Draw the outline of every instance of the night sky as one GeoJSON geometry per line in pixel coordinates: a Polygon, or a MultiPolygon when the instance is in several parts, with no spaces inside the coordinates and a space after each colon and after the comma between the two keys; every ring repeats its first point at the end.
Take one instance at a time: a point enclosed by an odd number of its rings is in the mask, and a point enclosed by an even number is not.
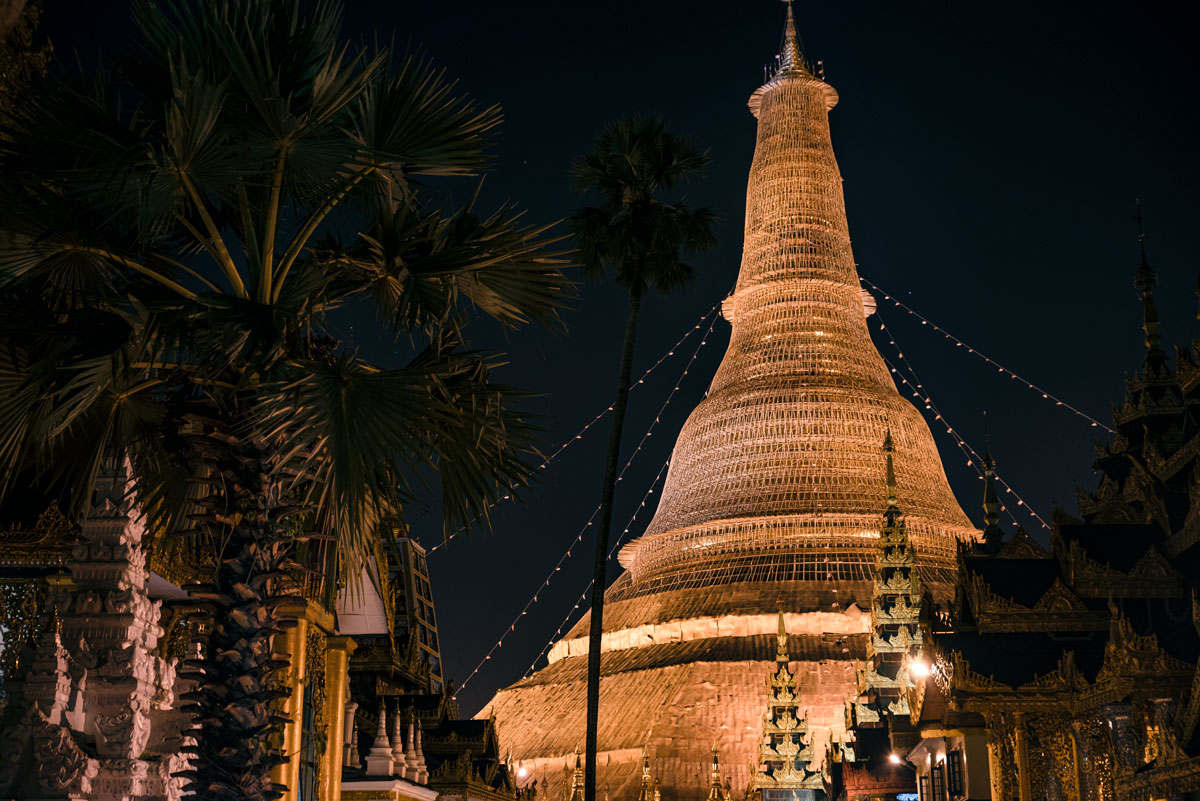
{"type": "MultiPolygon", "coordinates": [[[[1142,198],[1148,254],[1160,277],[1159,306],[1167,348],[1196,336],[1194,223],[1200,210],[1197,150],[1197,64],[1182,3],[849,3],[797,4],[796,19],[808,58],[822,61],[842,100],[830,117],[841,173],[859,273],[999,362],[1105,423],[1141,357],[1140,306],[1131,282],[1137,259],[1134,199],[1142,198]]],[[[584,202],[569,193],[566,170],[605,121],[631,111],[659,111],[713,153],[710,174],[687,191],[693,205],[714,205],[723,215],[718,250],[693,260],[699,278],[690,290],[645,302],[634,368],[638,375],[733,288],[739,263],[746,182],[756,128],[745,104],[780,44],[784,10],[776,0],[725,2],[460,2],[349,3],[347,34],[419,45],[479,100],[503,105],[505,116],[482,203],[518,202],[537,223],[560,219],[584,202]]],[[[569,447],[517,503],[500,507],[491,534],[459,538],[430,556],[446,673],[460,684],[518,614],[583,526],[599,498],[607,419],[569,447]]],[[[984,447],[984,409],[1000,473],[1043,518],[1055,502],[1074,512],[1075,484],[1093,488],[1093,427],[971,356],[885,301],[881,315],[949,423],[976,448],[984,447]]],[[[611,285],[587,284],[565,317],[566,335],[531,329],[504,335],[488,324],[477,325],[477,343],[509,354],[500,378],[540,394],[529,407],[541,415],[549,453],[611,402],[624,315],[624,296],[611,285]]],[[[617,491],[619,533],[665,461],[683,420],[702,396],[728,340],[729,326],[720,320],[686,376],[677,381],[699,338],[688,341],[632,394],[625,459],[674,387],[681,386],[617,491]]],[[[498,688],[521,677],[591,577],[587,538],[460,697],[465,714],[473,712],[498,688]]],[[[110,50],[128,33],[124,3],[45,0],[44,25],[62,55],[110,50]]],[[[931,425],[960,503],[977,523],[982,484],[939,423],[931,425]]],[[[870,327],[884,357],[896,355],[873,317],[870,327]]],[[[427,546],[441,537],[435,520],[416,528],[427,546]]],[[[631,530],[636,535],[650,520],[655,494],[631,530]]],[[[1035,536],[1039,525],[1019,508],[1015,513],[1035,536]]]]}

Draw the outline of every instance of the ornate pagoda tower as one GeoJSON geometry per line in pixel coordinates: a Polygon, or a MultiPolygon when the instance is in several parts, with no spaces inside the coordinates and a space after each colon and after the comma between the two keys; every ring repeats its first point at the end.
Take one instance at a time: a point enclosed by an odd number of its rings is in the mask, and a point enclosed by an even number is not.
{"type": "Polygon", "coordinates": [[[810,768],[815,753],[809,737],[806,715],[802,708],[795,676],[789,669],[788,637],[782,612],[779,612],[776,663],[767,681],[769,695],[768,708],[763,719],[758,758],[746,797],[758,801],[814,801],[825,797],[821,772],[810,768]]]}
{"type": "MultiPolygon", "coordinates": [[[[607,785],[613,801],[637,798],[636,764],[645,744],[655,752],[665,798],[701,801],[704,764],[714,742],[730,759],[733,795],[741,797],[752,779],[747,766],[757,759],[765,695],[761,677],[774,664],[777,599],[782,599],[791,653],[819,764],[827,737],[845,733],[844,703],[854,690],[853,663],[866,657],[880,516],[887,504],[881,443],[889,430],[894,442],[894,470],[922,585],[944,601],[953,595],[956,542],[978,536],[951,493],[932,436],[918,411],[901,396],[868,334],[865,303],[852,256],[839,170],[831,145],[828,112],[837,103],[837,93],[809,67],[800,51],[789,4],[783,48],[774,74],[748,101],[759,128],[748,184],[743,260],[735,291],[723,306],[733,337],[707,397],[693,412],[679,435],[659,507],[645,535],[624,547],[619,557],[626,570],[607,591],[602,664],[598,785],[607,785]]],[[[500,738],[522,764],[557,769],[584,735],[587,616],[549,651],[549,666],[499,693],[480,714],[495,714],[500,738]]]]}

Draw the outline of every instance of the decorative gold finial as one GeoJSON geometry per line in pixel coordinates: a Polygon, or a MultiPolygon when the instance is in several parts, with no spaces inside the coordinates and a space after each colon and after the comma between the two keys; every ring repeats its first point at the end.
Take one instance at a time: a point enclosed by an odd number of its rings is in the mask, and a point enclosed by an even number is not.
{"type": "Polygon", "coordinates": [[[888,494],[888,498],[887,503],[889,508],[894,508],[898,506],[897,485],[894,468],[893,456],[894,452],[894,445],[889,427],[886,433],[883,448],[886,458],[886,478],[888,494]]]}
{"type": "Polygon", "coordinates": [[[783,610],[780,608],[778,612],[777,635],[777,650],[776,661],[785,663],[790,661],[788,649],[788,637],[783,610]]]}
{"type": "Polygon", "coordinates": [[[1143,330],[1145,334],[1145,345],[1147,349],[1146,364],[1158,370],[1168,358],[1161,348],[1160,322],[1154,298],[1154,288],[1158,281],[1157,275],[1148,260],[1144,243],[1145,237],[1142,224],[1143,220],[1139,198],[1136,202],[1136,212],[1133,218],[1138,224],[1139,265],[1135,273],[1134,284],[1140,293],[1143,305],[1143,330]]]}
{"type": "Polygon", "coordinates": [[[584,780],[579,748],[574,748],[575,765],[571,780],[569,792],[567,796],[568,801],[582,801],[584,794],[584,780]]]}
{"type": "Polygon", "coordinates": [[[642,767],[641,784],[638,799],[638,801],[653,801],[653,782],[651,772],[650,760],[647,747],[644,745],[642,755],[642,767]]]}
{"type": "Polygon", "coordinates": [[[712,747],[712,762],[709,793],[707,801],[726,801],[726,797],[724,787],[721,781],[717,748],[715,744],[712,747]]]}
{"type": "Polygon", "coordinates": [[[783,49],[780,54],[780,61],[776,75],[796,72],[807,72],[802,55],[799,48],[791,0],[786,0],[787,8],[783,49]]]}

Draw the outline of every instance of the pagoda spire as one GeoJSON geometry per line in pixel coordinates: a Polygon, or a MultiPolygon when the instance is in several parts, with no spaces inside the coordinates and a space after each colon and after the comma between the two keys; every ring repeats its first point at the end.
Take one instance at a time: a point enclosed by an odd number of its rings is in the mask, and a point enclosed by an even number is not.
{"type": "Polygon", "coordinates": [[[916,568],[916,558],[903,517],[895,500],[896,482],[892,461],[892,443],[889,435],[882,446],[886,457],[886,477],[889,499],[878,541],[871,619],[871,637],[868,643],[866,664],[857,677],[860,709],[855,710],[858,723],[874,724],[883,713],[904,714],[908,711],[904,694],[908,678],[902,671],[907,661],[919,657],[923,644],[921,618],[923,589],[916,568]]]}
{"type": "MultiPolygon", "coordinates": [[[[777,662],[774,672],[767,679],[768,695],[767,711],[764,716],[758,756],[746,795],[747,801],[762,801],[764,790],[820,789],[824,786],[821,773],[808,767],[816,756],[809,739],[807,717],[801,708],[800,694],[795,674],[790,671],[790,657],[787,650],[787,634],[782,609],[778,614],[779,624],[777,662]]],[[[720,782],[717,754],[714,746],[711,784],[708,801],[727,798],[720,782]]]]}
{"type": "Polygon", "coordinates": [[[894,510],[898,511],[898,493],[894,465],[894,445],[889,428],[886,432],[883,448],[885,454],[886,468],[887,506],[889,515],[894,510]]]}
{"type": "Polygon", "coordinates": [[[1138,226],[1139,265],[1134,275],[1134,285],[1140,293],[1143,307],[1143,328],[1147,351],[1145,364],[1156,372],[1162,367],[1167,358],[1165,353],[1161,348],[1160,322],[1154,298],[1154,288],[1158,282],[1157,274],[1149,263],[1145,247],[1145,237],[1142,225],[1143,218],[1141,213],[1139,200],[1136,205],[1136,213],[1133,218],[1138,226]]]}
{"type": "Polygon", "coordinates": [[[790,662],[790,657],[788,649],[788,642],[789,638],[786,629],[784,614],[781,606],[778,612],[777,627],[777,647],[776,662],[786,664],[790,662]]]}
{"type": "Polygon", "coordinates": [[[574,751],[575,763],[570,785],[567,797],[567,801],[582,801],[583,797],[583,787],[584,783],[583,772],[579,750],[577,746],[574,751]]]}
{"type": "Polygon", "coordinates": [[[721,779],[718,752],[716,745],[712,746],[712,757],[709,792],[707,801],[727,801],[726,791],[721,779]]]}
{"type": "Polygon", "coordinates": [[[643,747],[642,758],[641,783],[638,797],[638,801],[653,801],[654,797],[654,784],[651,772],[651,768],[650,759],[647,750],[643,747]]]}
{"type": "Polygon", "coordinates": [[[794,19],[792,0],[787,0],[787,12],[783,46],[779,58],[779,64],[775,75],[802,75],[811,76],[811,72],[807,67],[799,45],[794,19]]]}
{"type": "Polygon", "coordinates": [[[984,496],[982,506],[985,512],[984,519],[985,526],[983,536],[984,542],[990,546],[998,546],[1003,538],[1003,533],[999,526],[1001,505],[999,501],[995,486],[996,479],[995,460],[991,455],[989,451],[985,450],[983,460],[984,496]]]}

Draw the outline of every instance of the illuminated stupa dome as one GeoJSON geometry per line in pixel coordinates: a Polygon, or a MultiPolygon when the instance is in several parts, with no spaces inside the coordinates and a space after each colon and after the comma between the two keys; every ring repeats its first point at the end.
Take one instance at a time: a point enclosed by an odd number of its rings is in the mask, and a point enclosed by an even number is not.
{"type": "MultiPolygon", "coordinates": [[[[918,411],[900,395],[867,330],[870,307],[862,294],[852,254],[839,172],[831,144],[827,112],[837,104],[837,92],[808,68],[799,50],[789,5],[784,46],[776,73],[749,100],[759,128],[748,184],[743,258],[736,289],[722,308],[733,329],[730,344],[709,391],[681,429],[658,510],[645,535],[623,547],[619,557],[626,570],[606,592],[601,686],[599,779],[613,799],[636,798],[637,760],[648,746],[671,798],[698,799],[706,787],[694,777],[713,744],[730,760],[735,797],[748,785],[766,699],[762,680],[775,656],[778,603],[782,602],[803,701],[817,743],[844,730],[843,706],[853,687],[852,659],[864,657],[875,555],[887,495],[882,444],[889,430],[895,445],[895,475],[922,582],[942,601],[952,596],[956,542],[977,534],[951,492],[931,432],[918,411]]],[[[496,713],[501,739],[531,775],[555,785],[558,766],[583,740],[588,617],[551,648],[549,666],[498,694],[484,711],[496,713]]]]}

